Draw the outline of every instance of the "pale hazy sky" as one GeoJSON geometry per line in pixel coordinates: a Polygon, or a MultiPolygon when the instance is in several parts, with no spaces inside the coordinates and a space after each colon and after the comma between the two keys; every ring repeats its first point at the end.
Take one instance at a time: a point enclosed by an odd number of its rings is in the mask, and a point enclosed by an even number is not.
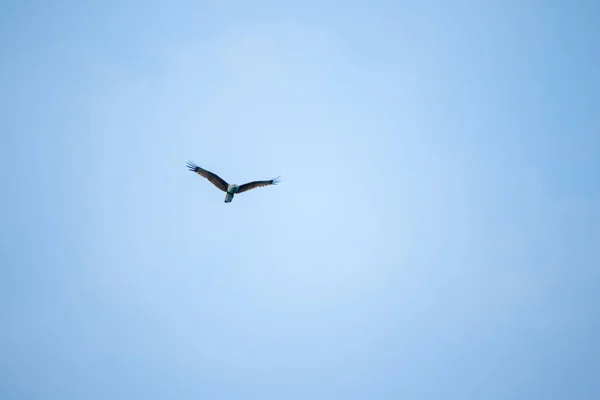
{"type": "Polygon", "coordinates": [[[4,1],[0,6],[0,267],[0,399],[600,399],[600,98],[600,3],[592,1],[348,1],[344,2],[220,1],[4,1]],[[283,184],[238,195],[231,204],[223,204],[224,194],[184,167],[188,158],[235,184],[284,174],[283,184]]]}

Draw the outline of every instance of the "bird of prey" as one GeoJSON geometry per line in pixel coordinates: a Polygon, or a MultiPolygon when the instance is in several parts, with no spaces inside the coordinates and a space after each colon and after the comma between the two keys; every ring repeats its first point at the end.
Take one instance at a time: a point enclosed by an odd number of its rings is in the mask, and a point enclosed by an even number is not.
{"type": "Polygon", "coordinates": [[[229,184],[217,175],[196,165],[192,162],[188,160],[187,166],[189,170],[194,172],[207,179],[208,180],[219,189],[226,192],[225,203],[229,203],[233,200],[234,194],[242,193],[255,188],[273,185],[280,183],[280,177],[274,178],[270,180],[260,181],[254,181],[240,185],[234,184],[229,184]]]}

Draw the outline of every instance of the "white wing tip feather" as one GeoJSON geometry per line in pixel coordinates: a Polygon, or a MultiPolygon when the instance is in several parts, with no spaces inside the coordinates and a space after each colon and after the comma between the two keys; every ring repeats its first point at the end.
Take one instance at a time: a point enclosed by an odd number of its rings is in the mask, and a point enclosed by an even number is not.
{"type": "Polygon", "coordinates": [[[272,184],[275,185],[281,183],[282,179],[282,177],[280,176],[277,177],[272,179],[272,184]]]}

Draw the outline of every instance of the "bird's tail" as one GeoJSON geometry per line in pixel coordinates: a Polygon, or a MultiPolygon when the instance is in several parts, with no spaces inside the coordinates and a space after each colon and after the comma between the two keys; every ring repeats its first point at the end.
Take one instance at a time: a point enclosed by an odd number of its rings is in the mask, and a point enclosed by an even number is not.
{"type": "Polygon", "coordinates": [[[230,203],[232,200],[234,196],[232,193],[227,193],[224,201],[226,203],[230,203]]]}

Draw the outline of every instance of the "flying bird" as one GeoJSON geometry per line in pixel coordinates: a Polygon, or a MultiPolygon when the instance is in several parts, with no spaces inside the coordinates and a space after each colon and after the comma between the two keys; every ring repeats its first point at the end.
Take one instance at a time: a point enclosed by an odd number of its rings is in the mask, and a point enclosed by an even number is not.
{"type": "Polygon", "coordinates": [[[192,162],[188,160],[187,165],[189,170],[198,174],[208,180],[219,189],[226,192],[225,203],[230,203],[235,195],[255,188],[273,185],[280,183],[280,177],[274,178],[270,180],[260,181],[254,181],[240,185],[234,184],[229,184],[217,175],[196,165],[192,162]]]}

